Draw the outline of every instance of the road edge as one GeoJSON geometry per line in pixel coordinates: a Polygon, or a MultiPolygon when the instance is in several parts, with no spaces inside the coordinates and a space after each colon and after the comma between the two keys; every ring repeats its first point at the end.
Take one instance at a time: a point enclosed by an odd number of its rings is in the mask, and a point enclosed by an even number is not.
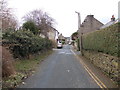
{"type": "MultiPolygon", "coordinates": [[[[102,82],[104,81],[100,79],[95,73],[94,71],[93,73],[93,69],[92,71],[90,66],[89,68],[89,66],[85,61],[87,60],[84,61],[82,57],[79,57],[81,56],[76,54],[74,49],[72,48],[71,47],[71,51],[77,59],[78,61],[79,59],[79,61],[83,66],[84,68],[95,82],[96,82],[98,86],[104,90],[104,89],[108,89],[106,90],[111,89],[118,88],[118,86],[114,84],[112,80],[110,78],[109,82],[110,80],[113,85],[111,86],[107,84],[107,86],[105,82],[102,82]]],[[[103,73],[102,70],[101,73],[103,73]]],[[[105,74],[104,76],[106,77],[105,74]]],[[[91,63],[90,62],[90,64],[91,64],[91,63]]],[[[98,69],[98,68],[97,67],[97,69],[98,69]]],[[[99,71],[100,71],[100,70],[99,69],[99,71]]]]}

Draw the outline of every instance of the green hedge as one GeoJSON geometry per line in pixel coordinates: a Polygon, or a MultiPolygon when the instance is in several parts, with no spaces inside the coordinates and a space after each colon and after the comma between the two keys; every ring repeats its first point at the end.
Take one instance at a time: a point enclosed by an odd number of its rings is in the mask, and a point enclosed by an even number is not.
{"type": "Polygon", "coordinates": [[[78,37],[75,41],[77,44],[77,50],[80,51],[80,41],[79,43],[80,39],[78,37]]]}
{"type": "Polygon", "coordinates": [[[3,39],[8,41],[12,44],[14,45],[11,45],[11,49],[15,58],[16,56],[17,58],[22,57],[28,57],[30,53],[31,54],[32,54],[48,50],[48,49],[52,49],[52,42],[49,40],[45,38],[42,38],[33,34],[33,33],[29,31],[19,30],[20,31],[12,32],[7,32],[3,35],[3,39]]]}
{"type": "Polygon", "coordinates": [[[90,33],[83,35],[83,49],[87,50],[91,50],[105,53],[115,56],[118,56],[119,49],[118,48],[119,45],[118,45],[120,42],[119,43],[120,39],[120,30],[119,32],[120,27],[120,23],[119,23],[112,25],[104,29],[101,29],[101,30],[90,33]]]}

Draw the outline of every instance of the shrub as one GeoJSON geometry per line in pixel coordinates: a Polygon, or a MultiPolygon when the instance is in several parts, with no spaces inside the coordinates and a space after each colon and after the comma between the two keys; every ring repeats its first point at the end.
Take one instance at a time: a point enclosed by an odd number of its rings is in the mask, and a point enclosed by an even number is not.
{"type": "Polygon", "coordinates": [[[0,48],[0,53],[2,53],[2,75],[3,77],[7,77],[11,75],[15,74],[15,70],[13,66],[13,58],[9,51],[4,47],[0,46],[1,50],[0,48]]]}
{"type": "Polygon", "coordinates": [[[10,47],[13,53],[14,57],[18,58],[23,57],[29,57],[29,54],[32,54],[37,53],[41,51],[47,50],[52,48],[52,42],[49,40],[44,38],[38,37],[40,36],[35,35],[30,31],[18,30],[20,31],[18,31],[11,33],[5,33],[3,36],[3,38],[7,40],[14,45],[10,45],[12,46],[10,47]]]}
{"type": "Polygon", "coordinates": [[[39,34],[39,31],[37,27],[33,21],[28,21],[24,23],[23,24],[23,28],[27,30],[31,30],[30,31],[34,33],[32,34],[37,34],[35,35],[39,34]]]}
{"type": "Polygon", "coordinates": [[[77,42],[77,46],[79,52],[80,50],[80,39],[78,37],[77,42]]]}
{"type": "Polygon", "coordinates": [[[120,28],[120,24],[118,23],[113,25],[112,25],[104,29],[97,31],[87,34],[83,35],[83,49],[87,50],[91,50],[105,53],[110,54],[116,56],[118,56],[118,50],[119,52],[118,46],[119,42],[120,32],[119,33],[118,28],[120,28]]]}

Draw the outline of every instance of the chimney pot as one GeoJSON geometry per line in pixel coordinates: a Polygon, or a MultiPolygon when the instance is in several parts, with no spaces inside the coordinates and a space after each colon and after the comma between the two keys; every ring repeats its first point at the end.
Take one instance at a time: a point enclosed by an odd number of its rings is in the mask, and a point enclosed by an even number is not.
{"type": "Polygon", "coordinates": [[[115,21],[115,18],[113,14],[111,20],[111,21],[115,21]]]}
{"type": "Polygon", "coordinates": [[[88,15],[88,17],[94,17],[94,15],[88,15]]]}

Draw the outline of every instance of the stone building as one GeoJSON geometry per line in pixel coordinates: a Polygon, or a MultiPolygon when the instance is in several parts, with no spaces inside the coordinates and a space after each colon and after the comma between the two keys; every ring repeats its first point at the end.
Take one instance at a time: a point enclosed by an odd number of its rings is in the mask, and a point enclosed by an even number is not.
{"type": "Polygon", "coordinates": [[[81,31],[82,34],[84,34],[95,31],[95,30],[99,30],[102,25],[103,27],[103,23],[102,23],[96,19],[95,20],[94,15],[87,15],[87,16],[83,22],[80,27],[80,31],[79,32],[81,31]]]}
{"type": "Polygon", "coordinates": [[[70,40],[70,37],[65,37],[65,44],[69,44],[70,40]]]}
{"type": "Polygon", "coordinates": [[[48,32],[47,35],[48,33],[48,38],[53,41],[56,40],[57,36],[58,38],[58,33],[59,33],[55,28],[51,27],[48,32]]]}
{"type": "Polygon", "coordinates": [[[61,33],[58,37],[58,42],[62,42],[65,41],[65,38],[61,33]]]}
{"type": "Polygon", "coordinates": [[[55,28],[51,27],[50,29],[49,27],[49,31],[47,33],[49,40],[51,40],[53,42],[54,46],[55,47],[56,47],[59,34],[59,33],[55,28]]]}
{"type": "MultiPolygon", "coordinates": [[[[56,28],[50,27],[49,28],[47,33],[47,38],[52,41],[53,45],[53,47],[56,47],[58,40],[59,34],[58,30],[54,29],[56,28]]],[[[46,36],[43,34],[41,32],[39,36],[43,38],[46,38],[46,36]]]]}

